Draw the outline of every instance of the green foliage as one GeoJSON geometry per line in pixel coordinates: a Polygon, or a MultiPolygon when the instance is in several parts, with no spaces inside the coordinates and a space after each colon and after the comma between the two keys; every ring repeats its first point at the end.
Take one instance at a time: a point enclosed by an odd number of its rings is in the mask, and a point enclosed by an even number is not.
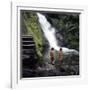
{"type": "Polygon", "coordinates": [[[40,28],[38,24],[37,17],[35,13],[30,11],[23,11],[22,15],[24,22],[24,23],[26,27],[27,33],[24,34],[31,35],[32,35],[35,42],[36,50],[36,58],[37,60],[41,60],[42,58],[42,51],[43,49],[42,44],[42,40],[41,35],[40,28]]]}
{"type": "Polygon", "coordinates": [[[55,27],[57,31],[55,31],[61,34],[62,34],[64,41],[63,39],[65,47],[72,48],[78,50],[79,50],[79,14],[73,13],[68,13],[54,14],[49,14],[51,13],[47,14],[47,17],[51,24],[55,27]]]}

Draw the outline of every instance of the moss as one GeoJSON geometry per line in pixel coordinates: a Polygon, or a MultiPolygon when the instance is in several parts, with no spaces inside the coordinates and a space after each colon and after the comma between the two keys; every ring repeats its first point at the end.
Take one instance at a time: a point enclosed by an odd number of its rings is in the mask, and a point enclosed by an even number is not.
{"type": "Polygon", "coordinates": [[[39,60],[37,59],[41,60],[42,58],[42,49],[43,51],[42,43],[43,45],[42,40],[42,36],[40,30],[41,32],[39,25],[38,24],[38,20],[36,15],[35,12],[28,12],[24,11],[23,15],[24,23],[26,27],[27,31],[28,32],[24,34],[31,35],[33,36],[33,39],[35,43],[36,49],[36,59],[39,60]]]}

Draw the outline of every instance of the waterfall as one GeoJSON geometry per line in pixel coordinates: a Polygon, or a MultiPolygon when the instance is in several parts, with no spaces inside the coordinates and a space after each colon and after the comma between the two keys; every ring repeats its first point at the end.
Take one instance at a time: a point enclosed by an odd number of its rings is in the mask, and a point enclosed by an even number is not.
{"type": "MultiPolygon", "coordinates": [[[[42,14],[41,13],[37,13],[37,14],[39,21],[40,24],[45,36],[49,43],[51,49],[53,46],[54,49],[58,51],[60,48],[60,46],[58,46],[57,41],[55,34],[55,28],[51,26],[51,25],[48,21],[46,17],[42,14]]],[[[77,51],[73,49],[69,49],[65,47],[62,47],[63,54],[64,53],[69,53],[73,52],[77,54],[78,54],[78,51],[77,51]]]]}
{"type": "Polygon", "coordinates": [[[53,28],[49,22],[47,20],[45,16],[39,13],[37,13],[39,20],[39,22],[44,33],[47,40],[48,40],[50,47],[51,48],[52,47],[56,50],[58,51],[60,47],[58,46],[57,41],[55,35],[55,28],[53,28]]]}

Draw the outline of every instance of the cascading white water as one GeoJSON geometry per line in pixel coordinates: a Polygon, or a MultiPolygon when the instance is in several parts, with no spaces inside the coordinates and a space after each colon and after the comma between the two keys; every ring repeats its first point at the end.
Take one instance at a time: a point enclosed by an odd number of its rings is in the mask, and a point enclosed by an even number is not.
{"type": "MultiPolygon", "coordinates": [[[[56,51],[57,49],[57,52],[60,48],[60,46],[58,46],[56,37],[55,36],[55,28],[51,26],[51,25],[43,14],[39,13],[37,13],[38,19],[39,17],[39,22],[43,31],[45,36],[49,43],[51,49],[52,46],[56,51]]],[[[79,54],[77,53],[79,52],[73,49],[69,49],[65,47],[62,47],[62,49],[63,53],[67,53],[74,52],[75,54],[79,54]]]]}
{"type": "Polygon", "coordinates": [[[52,47],[58,51],[60,47],[57,45],[57,41],[55,35],[55,28],[53,28],[49,22],[47,20],[45,16],[39,13],[37,13],[39,20],[39,22],[44,33],[47,40],[48,40],[50,47],[52,47]]]}

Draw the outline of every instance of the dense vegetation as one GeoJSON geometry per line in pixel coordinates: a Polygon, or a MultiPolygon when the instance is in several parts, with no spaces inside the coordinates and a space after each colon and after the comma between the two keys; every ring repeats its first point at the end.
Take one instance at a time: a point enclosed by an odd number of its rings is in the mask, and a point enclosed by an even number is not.
{"type": "Polygon", "coordinates": [[[67,13],[63,13],[59,14],[61,13],[56,14],[48,13],[50,14],[47,13],[46,15],[51,24],[57,29],[56,34],[57,40],[61,34],[63,38],[62,40],[63,44],[61,45],[69,48],[72,48],[78,50],[79,50],[79,14],[73,13],[69,13],[65,14],[67,13]]]}
{"type": "Polygon", "coordinates": [[[21,32],[23,33],[21,34],[28,35],[32,35],[33,38],[35,42],[36,47],[36,51],[35,56],[36,54],[35,58],[39,61],[37,62],[41,61],[42,57],[42,51],[43,47],[42,46],[42,37],[41,39],[42,36],[40,26],[39,28],[37,17],[35,12],[24,11],[20,12],[22,13],[21,16],[22,14],[21,18],[22,17],[21,21],[22,19],[21,23],[22,25],[23,23],[22,28],[24,27],[26,27],[23,31],[23,28],[21,32]]]}

